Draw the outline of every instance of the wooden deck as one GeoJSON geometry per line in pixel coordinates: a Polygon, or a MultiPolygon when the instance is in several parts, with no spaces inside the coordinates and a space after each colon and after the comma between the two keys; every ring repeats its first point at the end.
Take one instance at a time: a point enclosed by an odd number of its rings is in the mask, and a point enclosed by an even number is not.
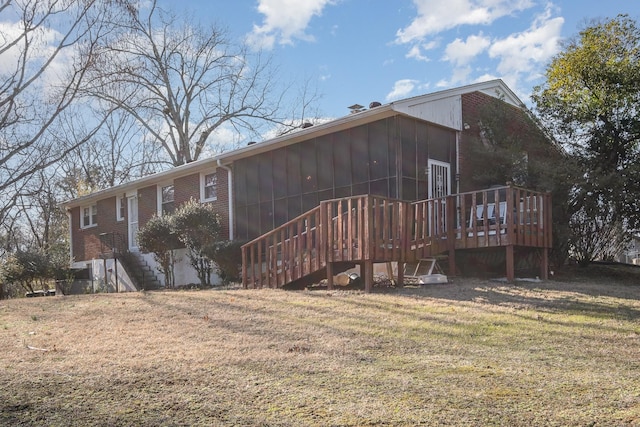
{"type": "Polygon", "coordinates": [[[366,292],[371,289],[374,263],[392,262],[407,263],[447,253],[450,272],[455,272],[455,253],[460,250],[496,247],[504,247],[506,252],[506,278],[514,281],[514,246],[538,248],[541,254],[540,277],[547,278],[548,264],[548,250],[551,246],[551,199],[549,193],[542,193],[511,186],[505,186],[481,191],[457,194],[437,199],[409,202],[369,195],[356,196],[324,201],[317,207],[242,246],[243,282],[244,287],[269,287],[278,288],[290,284],[327,278],[329,288],[334,275],[357,264],[362,267],[366,292]]]}

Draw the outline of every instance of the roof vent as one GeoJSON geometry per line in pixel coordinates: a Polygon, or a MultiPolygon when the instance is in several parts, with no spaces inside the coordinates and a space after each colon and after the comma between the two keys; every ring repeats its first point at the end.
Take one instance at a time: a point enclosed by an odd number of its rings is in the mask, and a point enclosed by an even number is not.
{"type": "Polygon", "coordinates": [[[251,145],[256,144],[256,141],[251,141],[247,143],[247,146],[251,145]]]}
{"type": "Polygon", "coordinates": [[[358,113],[364,111],[364,106],[358,104],[354,104],[354,105],[348,107],[350,110],[351,114],[358,113]]]}
{"type": "Polygon", "coordinates": [[[381,103],[377,101],[374,101],[370,103],[369,106],[370,109],[374,108],[379,107],[382,105],[381,103]]]}
{"type": "Polygon", "coordinates": [[[304,122],[301,126],[302,129],[305,129],[313,126],[313,124],[309,122],[304,122]]]}

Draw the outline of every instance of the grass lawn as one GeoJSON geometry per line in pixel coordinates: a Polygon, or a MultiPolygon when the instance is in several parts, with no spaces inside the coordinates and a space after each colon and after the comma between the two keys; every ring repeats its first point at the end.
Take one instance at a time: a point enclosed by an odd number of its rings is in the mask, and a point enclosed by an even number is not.
{"type": "Polygon", "coordinates": [[[432,425],[583,426],[640,425],[640,283],[634,275],[600,280],[587,275],[539,283],[522,282],[510,284],[472,279],[454,279],[451,284],[378,290],[370,295],[355,291],[220,290],[137,293],[35,298],[0,301],[0,425],[89,426],[229,425],[294,426],[432,425]]]}

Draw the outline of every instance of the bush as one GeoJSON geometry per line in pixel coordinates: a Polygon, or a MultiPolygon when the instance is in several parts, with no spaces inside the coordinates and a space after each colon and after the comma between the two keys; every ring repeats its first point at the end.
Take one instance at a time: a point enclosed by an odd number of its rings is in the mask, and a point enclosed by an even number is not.
{"type": "Polygon", "coordinates": [[[220,217],[213,206],[208,204],[202,204],[192,199],[178,208],[172,216],[176,234],[181,242],[187,247],[187,255],[191,264],[196,271],[202,287],[206,287],[211,286],[211,260],[208,255],[212,250],[213,246],[217,243],[221,229],[220,221],[220,217]]]}
{"type": "Polygon", "coordinates": [[[212,260],[217,266],[216,271],[223,283],[226,284],[233,282],[239,282],[241,278],[242,255],[241,250],[241,246],[245,243],[241,241],[232,241],[227,240],[214,243],[210,256],[212,260]]]}
{"type": "Polygon", "coordinates": [[[138,232],[137,236],[139,248],[146,253],[153,253],[155,259],[159,266],[159,271],[165,276],[165,286],[168,288],[173,288],[175,284],[174,271],[175,257],[174,250],[180,247],[181,244],[175,232],[175,228],[171,216],[153,216],[138,232]]]}
{"type": "MultiPolygon", "coordinates": [[[[33,293],[38,287],[44,290],[48,289],[48,281],[55,278],[55,267],[47,253],[41,250],[37,249],[33,250],[19,251],[9,256],[3,264],[0,272],[2,281],[8,289],[7,284],[18,285],[26,292],[33,293]]],[[[3,292],[8,291],[5,288],[3,292]]]]}

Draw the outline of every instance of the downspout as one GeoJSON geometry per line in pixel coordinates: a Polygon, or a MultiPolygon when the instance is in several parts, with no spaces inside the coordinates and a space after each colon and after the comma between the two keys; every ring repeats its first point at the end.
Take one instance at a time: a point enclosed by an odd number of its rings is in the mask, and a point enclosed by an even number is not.
{"type": "Polygon", "coordinates": [[[70,246],[69,247],[69,266],[71,267],[73,263],[73,242],[74,240],[72,222],[72,215],[70,210],[69,209],[65,209],[68,219],[69,241],[70,246]]]}
{"type": "Polygon", "coordinates": [[[217,162],[217,166],[227,171],[228,175],[228,192],[229,226],[229,240],[234,240],[234,212],[233,207],[234,203],[233,190],[233,176],[231,168],[222,164],[221,160],[218,157],[217,162]]]}
{"type": "Polygon", "coordinates": [[[460,210],[460,179],[461,175],[460,170],[460,140],[462,131],[458,130],[456,133],[456,141],[455,139],[456,149],[455,147],[456,153],[455,165],[456,171],[455,175],[456,185],[456,194],[458,194],[456,202],[457,208],[457,213],[456,218],[457,224],[462,230],[463,218],[462,220],[463,214],[460,210]]]}
{"type": "Polygon", "coordinates": [[[460,175],[461,177],[460,168],[460,139],[461,131],[456,131],[456,140],[455,142],[456,146],[455,151],[456,149],[456,160],[455,158],[456,172],[455,176],[456,182],[456,194],[460,194],[460,175]]]}

